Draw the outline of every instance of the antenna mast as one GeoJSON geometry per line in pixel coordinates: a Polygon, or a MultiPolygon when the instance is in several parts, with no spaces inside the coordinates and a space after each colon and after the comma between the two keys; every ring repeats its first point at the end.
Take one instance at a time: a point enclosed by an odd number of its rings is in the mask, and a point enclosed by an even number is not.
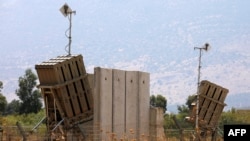
{"type": "Polygon", "coordinates": [[[69,42],[65,49],[68,47],[68,50],[65,50],[68,52],[68,56],[71,56],[71,45],[72,39],[71,35],[72,21],[72,14],[76,14],[76,11],[72,11],[71,9],[67,4],[66,2],[60,9],[61,13],[66,17],[68,17],[70,23],[69,27],[66,31],[65,34],[66,36],[69,40],[69,42]],[[69,32],[69,35],[66,34],[66,32],[69,32]]]}
{"type": "Polygon", "coordinates": [[[202,47],[194,47],[194,50],[197,49],[199,50],[199,58],[198,62],[199,60],[198,69],[198,77],[197,88],[197,92],[196,107],[196,118],[195,125],[196,133],[199,137],[198,133],[199,135],[199,124],[198,126],[199,122],[199,118],[198,120],[199,116],[199,107],[200,109],[199,105],[199,101],[200,89],[199,91],[200,83],[200,78],[201,62],[201,58],[202,50],[208,51],[210,47],[211,46],[207,43],[204,43],[206,44],[202,47]]]}

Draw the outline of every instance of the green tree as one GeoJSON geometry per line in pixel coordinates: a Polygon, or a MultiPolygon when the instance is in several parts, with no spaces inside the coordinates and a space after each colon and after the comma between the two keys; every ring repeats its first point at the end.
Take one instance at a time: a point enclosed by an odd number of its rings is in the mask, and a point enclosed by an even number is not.
{"type": "Polygon", "coordinates": [[[177,129],[177,128],[174,122],[173,118],[174,114],[168,113],[170,114],[165,114],[164,117],[164,124],[163,122],[164,129],[177,129]]]}
{"type": "Polygon", "coordinates": [[[2,88],[3,90],[3,84],[1,80],[0,83],[0,93],[2,88]]]}
{"type": "Polygon", "coordinates": [[[6,105],[7,107],[7,102],[6,98],[1,92],[3,88],[3,84],[1,80],[0,82],[0,112],[2,115],[5,111],[6,105]]]}
{"type": "Polygon", "coordinates": [[[20,106],[19,113],[21,114],[36,113],[40,111],[42,107],[42,103],[40,99],[41,97],[40,91],[37,89],[35,89],[36,85],[37,85],[36,80],[37,80],[37,76],[33,73],[31,69],[27,69],[25,72],[24,76],[20,77],[19,78],[18,83],[19,81],[19,89],[16,90],[16,93],[20,100],[20,106]]]}
{"type": "Polygon", "coordinates": [[[150,105],[155,107],[159,107],[163,108],[163,112],[165,113],[167,109],[167,100],[164,96],[160,95],[157,95],[155,98],[155,95],[151,95],[150,98],[150,105]]]}
{"type": "Polygon", "coordinates": [[[189,108],[185,105],[177,105],[177,106],[178,113],[185,114],[183,113],[188,114],[189,112],[189,108]]]}
{"type": "Polygon", "coordinates": [[[178,113],[180,113],[186,115],[188,114],[192,107],[192,103],[195,102],[196,102],[196,95],[192,95],[188,96],[188,97],[186,101],[185,105],[178,105],[177,107],[178,113]]]}
{"type": "Polygon", "coordinates": [[[192,128],[193,125],[189,123],[184,120],[186,116],[187,117],[188,117],[190,112],[192,109],[192,103],[197,101],[195,101],[196,99],[196,95],[191,95],[186,99],[186,103],[182,105],[179,105],[177,106],[178,114],[176,117],[184,129],[185,128],[192,128]]]}
{"type": "Polygon", "coordinates": [[[13,100],[9,103],[7,104],[6,113],[8,115],[14,114],[18,114],[19,113],[20,105],[20,101],[15,99],[13,100]]]}
{"type": "Polygon", "coordinates": [[[222,127],[226,124],[250,124],[250,111],[246,109],[242,111],[238,109],[238,110],[234,108],[233,108],[230,110],[222,112],[221,117],[220,115],[219,126],[220,128],[224,128],[222,127]]]}
{"type": "Polygon", "coordinates": [[[196,103],[197,95],[195,94],[191,95],[189,95],[185,104],[186,104],[189,109],[191,109],[193,101],[194,102],[196,103]]]}
{"type": "Polygon", "coordinates": [[[156,107],[156,99],[155,95],[151,95],[150,98],[150,105],[156,107]]]}

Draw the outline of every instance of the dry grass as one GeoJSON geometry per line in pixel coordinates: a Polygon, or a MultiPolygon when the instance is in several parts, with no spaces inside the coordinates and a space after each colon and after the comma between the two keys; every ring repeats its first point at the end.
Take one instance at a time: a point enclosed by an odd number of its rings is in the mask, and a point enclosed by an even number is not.
{"type": "MultiPolygon", "coordinates": [[[[154,141],[180,141],[180,136],[178,132],[178,130],[175,130],[167,131],[165,135],[162,135],[158,137],[151,137],[148,135],[142,134],[139,138],[138,140],[137,140],[135,136],[135,132],[133,129],[129,130],[129,134],[125,134],[121,137],[117,137],[116,133],[109,132],[105,132],[105,136],[107,136],[102,141],[150,141],[150,139],[154,141]]],[[[19,132],[17,128],[14,126],[8,126],[10,127],[5,127],[3,128],[3,132],[0,132],[0,140],[5,141],[22,141],[22,136],[19,132]]],[[[27,134],[27,136],[26,136],[28,141],[43,141],[47,140],[48,134],[45,133],[45,129],[41,128],[36,131],[37,132],[32,133],[32,134],[28,132],[30,128],[31,127],[24,127],[25,130],[27,134]]],[[[78,135],[74,134],[74,139],[68,138],[68,141],[74,140],[75,141],[96,141],[98,140],[93,140],[93,134],[87,135],[87,138],[86,135],[84,140],[82,137],[80,133],[78,137],[75,137],[78,135]]],[[[191,133],[189,131],[185,131],[187,132],[184,132],[183,139],[185,141],[190,141],[191,133]]],[[[207,137],[209,138],[202,140],[205,141],[211,141],[211,137],[207,137]]],[[[219,137],[217,137],[217,141],[223,141],[223,139],[219,137]]],[[[61,138],[58,138],[59,141],[65,141],[65,139],[61,138]]]]}

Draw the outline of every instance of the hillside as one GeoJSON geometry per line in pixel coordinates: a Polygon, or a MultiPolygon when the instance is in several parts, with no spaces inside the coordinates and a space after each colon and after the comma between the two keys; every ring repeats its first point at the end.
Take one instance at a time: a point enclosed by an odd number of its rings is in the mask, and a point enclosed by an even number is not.
{"type": "MultiPolygon", "coordinates": [[[[184,104],[187,96],[196,92],[198,57],[198,51],[193,47],[200,47],[206,42],[210,43],[212,47],[209,52],[203,52],[202,57],[202,62],[201,79],[206,79],[218,84],[229,89],[228,101],[226,101],[229,107],[234,106],[239,106],[246,107],[250,105],[246,102],[241,102],[245,99],[250,100],[246,95],[250,93],[250,89],[249,85],[250,81],[250,50],[248,49],[250,45],[249,39],[250,35],[250,19],[248,18],[249,8],[248,9],[249,1],[214,1],[206,0],[197,2],[196,0],[186,1],[176,0],[178,1],[164,0],[153,1],[147,0],[131,0],[120,2],[114,0],[104,1],[99,0],[85,1],[80,0],[67,2],[76,13],[73,17],[72,36],[72,54],[83,54],[86,67],[89,73],[93,73],[93,68],[97,66],[121,69],[146,71],[150,73],[151,83],[150,90],[152,94],[161,94],[167,97],[169,107],[174,107],[178,104],[184,104]],[[234,98],[243,93],[245,96],[238,99],[234,98]]],[[[59,8],[66,2],[61,0],[55,1],[43,0],[45,1],[32,1],[24,0],[20,1],[12,0],[0,2],[0,14],[2,18],[0,25],[1,50],[0,54],[3,59],[0,60],[0,79],[4,84],[4,88],[3,92],[9,101],[16,98],[15,93],[18,77],[23,75],[25,68],[34,68],[34,65],[48,59],[59,55],[66,54],[65,47],[68,41],[64,34],[68,27],[69,23],[67,19],[60,13],[59,8]]],[[[171,112],[175,108],[169,108],[171,112]]]]}

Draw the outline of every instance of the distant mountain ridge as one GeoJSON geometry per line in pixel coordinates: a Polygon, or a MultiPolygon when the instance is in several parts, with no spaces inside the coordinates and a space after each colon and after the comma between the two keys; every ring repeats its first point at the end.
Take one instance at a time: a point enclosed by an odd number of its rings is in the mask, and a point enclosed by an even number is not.
{"type": "Polygon", "coordinates": [[[231,95],[229,94],[226,99],[225,102],[228,105],[224,108],[227,109],[235,108],[238,109],[250,109],[250,102],[249,104],[250,98],[250,93],[241,93],[243,94],[239,94],[231,95]]]}
{"type": "MultiPolygon", "coordinates": [[[[244,107],[249,105],[243,100],[247,99],[246,95],[250,93],[250,54],[250,40],[250,20],[248,15],[250,2],[246,1],[237,2],[232,0],[226,1],[214,1],[206,0],[202,1],[162,0],[157,1],[143,0],[131,0],[120,2],[113,0],[108,1],[95,0],[91,1],[71,1],[67,3],[77,14],[73,16],[72,37],[72,54],[82,54],[88,72],[93,74],[93,68],[97,66],[120,69],[145,71],[150,73],[150,94],[162,94],[167,98],[169,107],[184,104],[188,95],[196,93],[198,61],[199,52],[193,47],[202,47],[206,42],[210,43],[212,47],[210,51],[206,52],[202,52],[201,73],[201,80],[208,80],[229,89],[227,107],[236,106],[240,106],[239,103],[244,107]],[[244,95],[237,97],[240,94],[244,95]]],[[[1,49],[0,54],[3,59],[0,59],[0,80],[4,82],[4,88],[3,92],[9,101],[16,98],[15,91],[18,87],[18,77],[22,76],[27,68],[34,68],[35,64],[57,56],[66,54],[65,50],[68,40],[65,36],[65,32],[69,25],[68,19],[61,15],[59,8],[66,2],[61,0],[55,1],[32,1],[24,0],[20,1],[12,0],[0,2],[0,15],[4,17],[0,24],[0,29],[1,49]]]]}

